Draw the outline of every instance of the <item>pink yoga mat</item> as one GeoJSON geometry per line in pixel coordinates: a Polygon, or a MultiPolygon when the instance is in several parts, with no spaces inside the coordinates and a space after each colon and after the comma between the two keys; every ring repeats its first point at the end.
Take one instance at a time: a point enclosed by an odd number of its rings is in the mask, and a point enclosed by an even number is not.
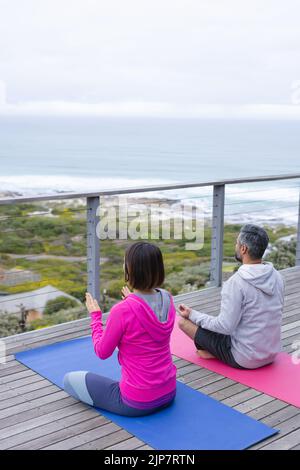
{"type": "Polygon", "coordinates": [[[222,363],[221,361],[214,359],[202,359],[197,355],[195,346],[193,341],[184,334],[178,327],[178,321],[179,317],[177,317],[171,339],[171,350],[172,354],[228,378],[295,406],[300,407],[300,364],[293,364],[291,356],[283,352],[279,354],[273,364],[254,370],[245,370],[235,369],[222,363]]]}

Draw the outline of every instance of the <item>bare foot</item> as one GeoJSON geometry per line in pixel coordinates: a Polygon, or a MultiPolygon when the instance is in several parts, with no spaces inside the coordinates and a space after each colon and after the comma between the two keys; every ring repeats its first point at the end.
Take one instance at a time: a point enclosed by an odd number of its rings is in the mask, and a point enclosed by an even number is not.
{"type": "Polygon", "coordinates": [[[212,354],[207,351],[203,350],[197,350],[197,353],[201,358],[206,359],[213,359],[215,358],[212,354]]]}

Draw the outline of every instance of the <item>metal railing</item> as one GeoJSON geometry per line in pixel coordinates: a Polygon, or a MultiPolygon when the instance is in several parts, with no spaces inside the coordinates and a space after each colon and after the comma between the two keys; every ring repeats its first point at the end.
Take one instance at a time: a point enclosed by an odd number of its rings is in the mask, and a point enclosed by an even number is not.
{"type": "MultiPolygon", "coordinates": [[[[99,217],[97,213],[98,206],[100,205],[101,197],[106,196],[143,193],[174,190],[192,188],[209,187],[213,186],[212,222],[211,239],[210,285],[217,286],[221,286],[222,282],[222,273],[224,226],[225,187],[229,185],[264,182],[280,181],[296,179],[300,179],[300,174],[289,174],[253,177],[195,182],[191,182],[176,184],[169,184],[141,187],[115,188],[117,189],[87,192],[83,193],[81,192],[63,193],[47,195],[17,197],[0,199],[0,205],[23,203],[32,203],[40,201],[51,201],[58,200],[86,198],[87,212],[87,264],[88,284],[87,289],[95,298],[100,299],[100,241],[96,232],[96,228],[99,221],[99,217]]],[[[300,193],[299,195],[297,239],[296,248],[296,266],[300,266],[300,193]]]]}

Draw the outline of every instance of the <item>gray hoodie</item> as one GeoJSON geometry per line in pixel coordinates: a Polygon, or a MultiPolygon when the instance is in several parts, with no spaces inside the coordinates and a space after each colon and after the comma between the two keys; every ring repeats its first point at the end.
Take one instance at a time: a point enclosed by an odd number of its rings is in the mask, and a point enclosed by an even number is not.
{"type": "Polygon", "coordinates": [[[272,362],[277,354],[281,349],[281,323],[284,298],[284,283],[282,277],[270,262],[260,264],[244,264],[238,270],[223,286],[221,296],[221,307],[219,315],[215,317],[193,310],[190,315],[190,320],[204,329],[231,336],[231,350],[235,360],[240,366],[251,369],[260,367],[272,362]]]}
{"type": "Polygon", "coordinates": [[[143,299],[150,307],[156,315],[160,322],[167,322],[168,314],[170,306],[170,296],[169,292],[163,289],[155,288],[156,293],[147,294],[135,293],[135,295],[143,299]]]}

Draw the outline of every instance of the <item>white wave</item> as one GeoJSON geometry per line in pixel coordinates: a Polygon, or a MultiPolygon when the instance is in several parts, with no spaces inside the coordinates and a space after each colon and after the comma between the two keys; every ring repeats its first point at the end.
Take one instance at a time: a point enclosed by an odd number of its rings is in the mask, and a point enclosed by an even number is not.
{"type": "Polygon", "coordinates": [[[228,185],[226,188],[226,195],[230,200],[239,202],[246,201],[250,200],[254,202],[265,201],[263,202],[274,201],[291,201],[292,198],[296,200],[299,198],[299,194],[300,184],[295,182],[290,182],[285,186],[283,186],[284,182],[275,183],[273,182],[271,183],[257,183],[245,185],[244,186],[228,185]]]}
{"type": "Polygon", "coordinates": [[[155,180],[151,179],[151,183],[148,179],[113,177],[80,177],[57,175],[12,175],[10,176],[0,177],[0,192],[16,192],[27,196],[41,194],[55,194],[59,192],[79,192],[100,191],[118,188],[139,187],[169,183],[164,180],[159,179],[155,180]]]}
{"type": "MultiPolygon", "coordinates": [[[[226,190],[225,220],[229,222],[238,223],[253,222],[274,224],[285,223],[293,225],[297,224],[298,212],[299,188],[292,182],[287,187],[276,184],[257,184],[245,186],[239,185],[227,185],[226,190]]],[[[56,194],[60,192],[77,192],[100,191],[110,189],[137,187],[145,188],[148,186],[168,184],[175,182],[161,178],[154,179],[144,178],[108,177],[78,177],[58,175],[12,175],[0,177],[0,195],[11,193],[27,196],[34,196],[40,194],[56,194]]],[[[212,201],[212,187],[198,187],[173,190],[137,193],[136,196],[148,198],[167,198],[174,201],[179,201],[186,205],[193,205],[202,209],[207,220],[211,217],[212,201]]]]}
{"type": "Polygon", "coordinates": [[[248,213],[247,211],[239,213],[240,214],[225,215],[225,222],[230,223],[242,224],[246,223],[265,224],[272,226],[276,226],[282,224],[290,226],[297,226],[298,220],[297,210],[282,208],[280,209],[269,209],[266,211],[262,211],[252,212],[248,213]]]}

